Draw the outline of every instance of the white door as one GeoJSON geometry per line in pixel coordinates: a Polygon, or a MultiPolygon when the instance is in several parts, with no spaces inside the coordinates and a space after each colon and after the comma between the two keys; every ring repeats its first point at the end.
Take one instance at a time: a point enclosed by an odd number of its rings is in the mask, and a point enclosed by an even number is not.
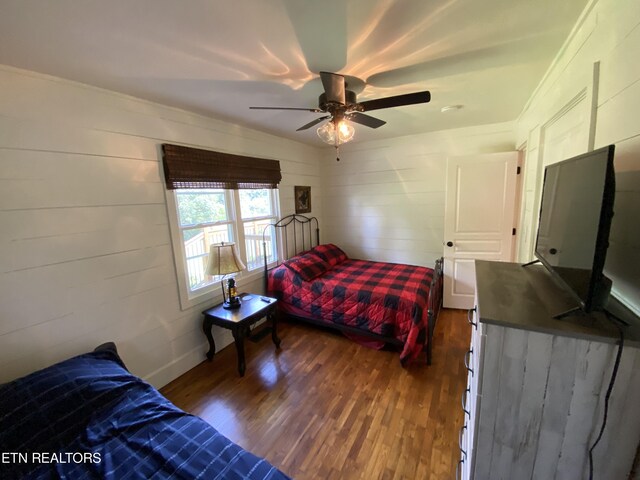
{"type": "Polygon", "coordinates": [[[449,157],[447,164],[447,174],[444,241],[444,291],[443,306],[450,308],[472,308],[475,290],[475,259],[506,261],[512,260],[514,218],[517,175],[518,152],[506,152],[494,154],[449,157]]]}

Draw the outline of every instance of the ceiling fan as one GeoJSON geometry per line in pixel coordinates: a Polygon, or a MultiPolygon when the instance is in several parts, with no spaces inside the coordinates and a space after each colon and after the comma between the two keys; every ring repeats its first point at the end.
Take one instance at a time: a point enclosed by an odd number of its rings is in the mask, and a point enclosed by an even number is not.
{"type": "Polygon", "coordinates": [[[318,128],[317,132],[322,140],[335,146],[337,150],[340,145],[349,141],[353,138],[354,130],[349,121],[364,125],[371,128],[379,128],[387,122],[363,113],[369,111],[428,102],[430,101],[430,91],[425,91],[370,100],[358,103],[355,92],[349,89],[344,76],[339,74],[321,71],[320,76],[325,91],[319,97],[319,108],[273,107],[250,107],[250,109],[275,110],[294,110],[307,111],[315,113],[329,113],[300,127],[296,131],[306,130],[328,119],[326,124],[318,128]]]}

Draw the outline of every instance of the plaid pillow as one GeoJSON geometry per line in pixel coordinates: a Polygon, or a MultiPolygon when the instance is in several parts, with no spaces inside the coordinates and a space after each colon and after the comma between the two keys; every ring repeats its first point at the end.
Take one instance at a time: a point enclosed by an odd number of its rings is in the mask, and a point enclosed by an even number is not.
{"type": "Polygon", "coordinates": [[[287,267],[299,275],[305,281],[310,281],[328,271],[331,267],[329,264],[319,257],[310,252],[308,252],[292,258],[283,263],[287,267]]]}
{"type": "Polygon", "coordinates": [[[319,245],[313,248],[310,252],[318,256],[326,262],[332,267],[341,263],[348,259],[347,255],[340,248],[333,244],[330,243],[328,244],[319,245]]]}

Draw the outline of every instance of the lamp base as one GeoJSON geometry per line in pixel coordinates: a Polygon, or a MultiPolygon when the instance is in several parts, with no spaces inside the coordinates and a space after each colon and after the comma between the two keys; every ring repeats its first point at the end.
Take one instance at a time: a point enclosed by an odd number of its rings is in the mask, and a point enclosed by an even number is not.
{"type": "Polygon", "coordinates": [[[229,310],[240,308],[241,304],[240,298],[238,297],[232,297],[234,298],[228,300],[223,303],[223,308],[229,310]]]}

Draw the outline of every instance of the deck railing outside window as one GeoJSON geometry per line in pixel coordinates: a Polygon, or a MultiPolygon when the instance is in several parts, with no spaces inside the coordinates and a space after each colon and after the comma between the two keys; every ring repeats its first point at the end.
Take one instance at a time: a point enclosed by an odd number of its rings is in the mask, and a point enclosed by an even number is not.
{"type": "MultiPolygon", "coordinates": [[[[214,243],[229,242],[227,224],[218,226],[191,230],[198,232],[184,242],[187,265],[189,276],[189,288],[195,289],[217,280],[206,275],[205,270],[207,265],[210,245],[214,243]]],[[[244,223],[246,253],[247,259],[247,271],[263,268],[263,252],[262,233],[265,226],[273,222],[273,219],[263,219],[244,223]]],[[[274,247],[271,237],[272,232],[267,231],[266,244],[269,264],[276,259],[273,249],[274,247]]]]}

